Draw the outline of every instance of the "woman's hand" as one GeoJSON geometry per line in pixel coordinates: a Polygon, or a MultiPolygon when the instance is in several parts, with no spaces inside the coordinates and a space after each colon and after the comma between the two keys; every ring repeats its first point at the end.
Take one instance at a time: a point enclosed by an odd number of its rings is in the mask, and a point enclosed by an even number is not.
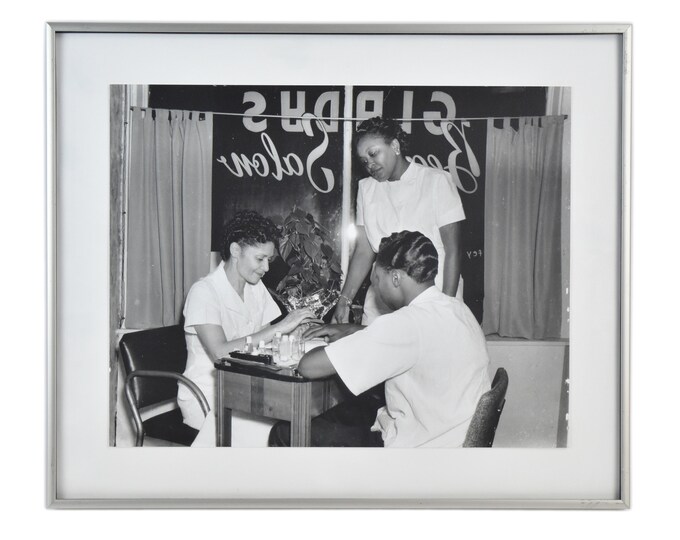
{"type": "Polygon", "coordinates": [[[314,315],[313,311],[309,308],[301,308],[290,312],[287,316],[276,325],[276,330],[282,333],[290,333],[294,330],[301,324],[307,322],[318,322],[314,315]]]}
{"type": "Polygon", "coordinates": [[[348,323],[349,321],[350,306],[348,302],[342,298],[338,302],[335,309],[334,313],[331,319],[332,322],[337,324],[342,323],[348,323]]]}
{"type": "Polygon", "coordinates": [[[350,260],[347,275],[346,281],[342,288],[341,295],[331,320],[334,323],[348,323],[352,300],[361,286],[366,277],[369,273],[376,256],[371,247],[364,226],[357,226],[357,236],[354,251],[350,260]]]}
{"type": "Polygon", "coordinates": [[[365,327],[357,324],[329,324],[322,326],[308,329],[303,334],[303,339],[323,338],[327,342],[331,343],[361,330],[365,327]]]}

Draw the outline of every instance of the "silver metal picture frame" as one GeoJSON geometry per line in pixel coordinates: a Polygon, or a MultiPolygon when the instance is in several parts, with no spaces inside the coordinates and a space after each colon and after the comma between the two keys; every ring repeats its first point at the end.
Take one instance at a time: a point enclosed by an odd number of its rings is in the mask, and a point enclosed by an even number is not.
{"type": "Polygon", "coordinates": [[[629,24],[188,24],[54,22],[46,25],[47,197],[47,452],[46,505],[51,508],[446,508],[627,509],[630,505],[630,346],[631,64],[632,28],[629,24]],[[109,104],[111,86],[168,85],[349,85],[363,86],[484,86],[571,87],[571,195],[567,260],[573,280],[567,283],[569,369],[568,374],[570,443],[551,448],[438,449],[386,449],[379,459],[367,449],[243,449],[115,448],[115,408],[109,395],[115,354],[111,349],[113,277],[109,272],[110,219],[109,104]],[[366,47],[382,52],[389,46],[403,47],[394,53],[408,58],[407,47],[420,62],[414,73],[436,72],[417,81],[406,70],[397,76],[346,65],[345,49],[366,47]],[[441,46],[452,42],[461,52],[453,73],[441,68],[441,46]],[[580,54],[602,55],[602,64],[568,65],[576,44],[580,54]],[[250,47],[247,61],[214,52],[216,47],[250,47]],[[594,463],[581,472],[597,479],[581,490],[577,472],[589,455],[594,463]],[[327,482],[319,480],[329,459],[345,477],[345,484],[331,472],[327,482]],[[517,477],[497,479],[500,467],[517,467],[517,477]],[[589,130],[607,138],[595,152],[589,130]],[[337,72],[319,70],[322,53],[337,72]],[[509,46],[503,68],[498,44],[509,46]],[[144,60],[156,58],[145,79],[144,60]],[[539,38],[552,52],[536,52],[539,38]],[[517,51],[533,51],[534,64],[517,51]],[[590,214],[599,205],[603,214],[595,221],[590,214]],[[608,472],[598,475],[591,470],[605,466],[608,472]],[[607,102],[607,112],[591,114],[607,102]],[[287,471],[271,462],[287,463],[287,471]],[[375,470],[379,461],[388,470],[375,470]],[[168,478],[167,466],[176,469],[168,478]]]}

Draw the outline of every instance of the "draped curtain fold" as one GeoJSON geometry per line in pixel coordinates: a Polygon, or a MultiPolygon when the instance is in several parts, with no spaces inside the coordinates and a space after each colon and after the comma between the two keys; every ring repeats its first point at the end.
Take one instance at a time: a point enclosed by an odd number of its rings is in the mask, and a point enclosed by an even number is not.
{"type": "Polygon", "coordinates": [[[186,293],[194,282],[208,273],[210,265],[210,242],[212,151],[212,114],[185,111],[149,110],[134,109],[131,115],[130,138],[130,163],[128,187],[126,305],[125,323],[127,328],[146,328],[171,325],[179,322],[186,293]]]}
{"type": "Polygon", "coordinates": [[[513,128],[508,120],[504,120],[502,129],[495,127],[493,119],[489,120],[487,142],[487,158],[485,192],[485,258],[483,320],[482,325],[486,334],[533,339],[560,338],[562,309],[561,280],[561,197],[563,118],[520,119],[518,129],[513,128]]]}

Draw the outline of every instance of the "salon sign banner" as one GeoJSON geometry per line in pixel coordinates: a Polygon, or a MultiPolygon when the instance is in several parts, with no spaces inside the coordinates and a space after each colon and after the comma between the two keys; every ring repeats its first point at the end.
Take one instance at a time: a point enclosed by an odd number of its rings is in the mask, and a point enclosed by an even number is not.
{"type": "Polygon", "coordinates": [[[250,87],[226,87],[233,114],[215,114],[213,121],[213,158],[212,237],[213,251],[217,247],[221,225],[239,210],[254,209],[266,216],[285,216],[296,206],[311,214],[338,237],[340,231],[342,211],[343,151],[342,122],[338,121],[344,106],[344,87],[250,87]],[[336,120],[320,120],[320,118],[336,118],[336,120]]]}

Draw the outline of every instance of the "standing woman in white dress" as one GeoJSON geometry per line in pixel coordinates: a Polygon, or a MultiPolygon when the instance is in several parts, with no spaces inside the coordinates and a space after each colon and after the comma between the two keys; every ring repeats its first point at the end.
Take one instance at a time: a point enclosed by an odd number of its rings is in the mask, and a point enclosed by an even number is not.
{"type": "MultiPolygon", "coordinates": [[[[439,266],[435,285],[447,295],[462,298],[461,263],[461,224],[465,216],[460,197],[451,177],[446,171],[420,165],[406,159],[408,153],[407,136],[397,121],[381,117],[373,117],[362,122],[357,128],[355,140],[356,154],[370,176],[359,181],[356,218],[357,240],[349,265],[347,276],[333,318],[333,322],[347,322],[352,301],[373,266],[381,239],[397,231],[407,230],[421,232],[433,242],[439,257],[439,266]]],[[[391,311],[380,300],[371,287],[367,292],[362,323],[369,324],[379,315],[391,311]]]]}
{"type": "MultiPolygon", "coordinates": [[[[256,346],[261,341],[269,342],[276,332],[290,333],[301,323],[314,318],[313,312],[308,309],[294,310],[276,324],[269,324],[282,313],[261,280],[276,254],[275,244],[280,233],[272,221],[253,211],[241,211],[225,225],[221,246],[222,261],[216,269],[193,285],[188,294],[184,310],[184,326],[188,357],[184,375],[199,386],[211,407],[209,415],[205,418],[197,401],[184,385],[178,385],[178,403],[183,415],[184,423],[200,431],[193,446],[216,446],[216,436],[214,411],[216,400],[216,372],[213,363],[233,351],[243,349],[248,336],[256,346]]],[[[232,419],[234,446],[265,445],[272,423],[234,412],[232,419]]]]}

